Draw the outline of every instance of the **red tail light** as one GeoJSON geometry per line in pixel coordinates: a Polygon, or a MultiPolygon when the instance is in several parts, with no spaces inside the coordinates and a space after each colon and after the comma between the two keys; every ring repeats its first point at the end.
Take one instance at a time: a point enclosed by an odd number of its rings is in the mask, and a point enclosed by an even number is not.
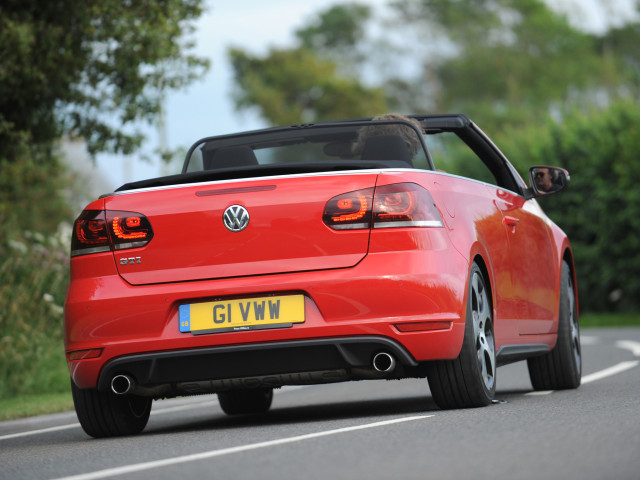
{"type": "Polygon", "coordinates": [[[441,217],[429,192],[421,186],[411,183],[403,183],[376,187],[373,210],[373,228],[412,227],[442,227],[443,225],[441,217]]]}
{"type": "Polygon", "coordinates": [[[340,230],[369,228],[371,221],[371,209],[373,194],[373,188],[362,190],[347,193],[333,198],[327,202],[323,216],[323,221],[329,226],[334,229],[340,230]]]}
{"type": "Polygon", "coordinates": [[[330,227],[337,230],[371,228],[428,227],[443,227],[442,219],[429,192],[421,186],[411,183],[402,183],[375,187],[375,195],[373,188],[351,192],[333,198],[326,203],[323,219],[324,223],[330,227]]]}
{"type": "Polygon", "coordinates": [[[153,232],[150,223],[146,217],[137,213],[108,211],[107,214],[109,230],[112,236],[113,243],[116,250],[131,248],[141,247],[147,244],[153,236],[153,232]]]}
{"type": "Polygon", "coordinates": [[[100,210],[85,210],[75,222],[71,244],[71,256],[103,252],[110,251],[110,245],[105,216],[105,212],[100,210]]]}
{"type": "Polygon", "coordinates": [[[153,231],[149,221],[145,216],[138,213],[117,211],[85,210],[75,222],[71,245],[71,256],[81,255],[133,248],[145,246],[153,237],[153,231]]]}

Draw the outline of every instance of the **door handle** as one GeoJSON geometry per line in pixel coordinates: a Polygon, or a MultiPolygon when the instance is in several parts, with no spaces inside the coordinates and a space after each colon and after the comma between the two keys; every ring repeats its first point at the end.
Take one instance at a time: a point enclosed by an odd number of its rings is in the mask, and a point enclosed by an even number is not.
{"type": "Polygon", "coordinates": [[[515,233],[516,228],[519,223],[520,219],[513,217],[509,216],[505,216],[503,219],[503,224],[510,229],[511,233],[515,233]]]}

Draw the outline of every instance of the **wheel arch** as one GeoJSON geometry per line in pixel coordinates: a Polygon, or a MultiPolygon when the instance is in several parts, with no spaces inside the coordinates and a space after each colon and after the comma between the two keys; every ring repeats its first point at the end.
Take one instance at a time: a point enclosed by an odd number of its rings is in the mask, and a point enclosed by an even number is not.
{"type": "Polygon", "coordinates": [[[493,287],[493,280],[491,275],[487,264],[484,259],[482,255],[476,254],[473,258],[471,263],[469,267],[470,271],[473,263],[477,264],[485,280],[486,284],[485,286],[489,289],[491,305],[494,317],[495,319],[495,301],[493,287]]]}
{"type": "Polygon", "coordinates": [[[569,244],[564,246],[563,254],[561,258],[560,272],[561,268],[562,262],[566,262],[569,267],[570,273],[573,283],[573,287],[575,298],[575,303],[576,313],[579,317],[579,305],[578,292],[577,275],[574,258],[573,252],[569,244]]]}

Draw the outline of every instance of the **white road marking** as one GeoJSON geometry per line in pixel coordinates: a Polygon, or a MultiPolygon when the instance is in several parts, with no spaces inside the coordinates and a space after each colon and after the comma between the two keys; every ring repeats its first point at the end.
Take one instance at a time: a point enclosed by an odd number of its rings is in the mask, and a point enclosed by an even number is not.
{"type": "Polygon", "coordinates": [[[636,360],[623,362],[603,370],[582,377],[581,383],[584,384],[590,383],[625,371],[640,365],[640,361],[636,360]]]}
{"type": "Polygon", "coordinates": [[[580,341],[581,345],[586,346],[596,345],[596,344],[600,343],[600,339],[598,337],[583,335],[580,336],[580,341]]]}
{"type": "Polygon", "coordinates": [[[73,424],[69,424],[41,429],[22,432],[0,436],[0,440],[4,440],[9,439],[45,433],[80,427],[80,423],[75,423],[73,424]]]}
{"type": "Polygon", "coordinates": [[[616,347],[624,349],[630,350],[635,357],[640,357],[640,342],[631,341],[627,340],[616,341],[616,347]]]}
{"type": "Polygon", "coordinates": [[[239,453],[262,448],[271,447],[333,435],[373,428],[377,428],[400,423],[425,419],[435,415],[426,415],[422,416],[414,416],[397,419],[318,432],[251,444],[209,451],[167,459],[140,463],[107,469],[72,476],[62,477],[56,480],[91,480],[119,475],[126,475],[135,472],[195,461],[203,460],[230,454],[239,453]]]}
{"type": "Polygon", "coordinates": [[[529,392],[524,395],[528,396],[541,396],[548,395],[554,392],[552,391],[554,390],[549,390],[545,391],[535,391],[529,392]]]}

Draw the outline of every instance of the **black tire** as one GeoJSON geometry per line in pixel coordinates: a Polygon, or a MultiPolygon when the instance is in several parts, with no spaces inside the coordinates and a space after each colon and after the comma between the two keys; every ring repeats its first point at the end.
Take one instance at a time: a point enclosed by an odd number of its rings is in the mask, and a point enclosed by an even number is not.
{"type": "Polygon", "coordinates": [[[144,429],[149,419],[152,399],[133,395],[117,395],[111,392],[102,392],[95,389],[79,389],[72,380],[71,382],[72,395],[77,416],[82,427],[87,434],[96,438],[112,437],[138,434],[144,429]]]}
{"type": "Polygon", "coordinates": [[[218,399],[221,407],[224,412],[229,415],[252,414],[258,414],[267,412],[271,406],[273,397],[273,388],[261,388],[259,389],[254,389],[227,391],[218,393],[218,399]]]}
{"type": "Polygon", "coordinates": [[[532,385],[535,390],[551,390],[574,389],[580,386],[582,372],[581,349],[578,317],[576,299],[573,279],[569,265],[564,261],[562,265],[558,331],[556,345],[552,351],[545,355],[528,359],[528,369],[532,385]]]}
{"type": "Polygon", "coordinates": [[[464,339],[461,351],[457,359],[453,360],[436,361],[429,365],[427,372],[428,380],[433,399],[441,409],[481,407],[490,404],[495,396],[496,380],[496,365],[493,323],[493,312],[489,292],[480,268],[474,263],[471,270],[468,291],[464,339]]]}

